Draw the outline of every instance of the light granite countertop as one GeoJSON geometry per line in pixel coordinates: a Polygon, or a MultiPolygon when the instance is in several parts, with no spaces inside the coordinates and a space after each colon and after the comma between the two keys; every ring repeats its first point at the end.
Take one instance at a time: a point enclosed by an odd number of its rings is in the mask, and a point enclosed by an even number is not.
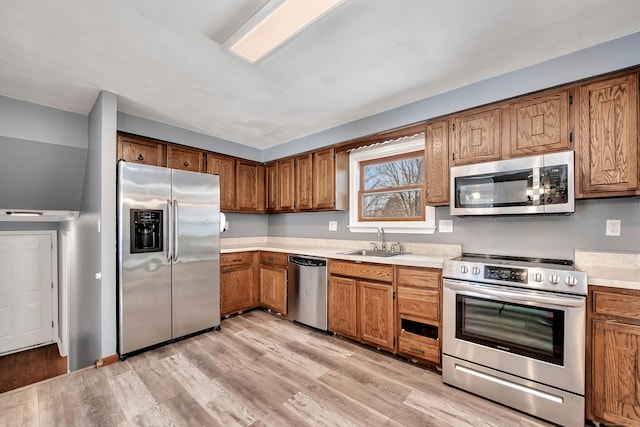
{"type": "Polygon", "coordinates": [[[404,244],[404,254],[388,257],[363,256],[355,255],[347,255],[339,253],[349,250],[368,248],[370,242],[362,241],[322,239],[289,238],[275,237],[258,237],[254,238],[221,238],[221,253],[228,253],[259,250],[281,252],[292,254],[322,257],[337,259],[385,264],[413,266],[435,268],[442,268],[444,260],[460,256],[462,252],[462,245],[408,243],[404,244]]]}
{"type": "Polygon", "coordinates": [[[605,252],[577,250],[575,252],[575,263],[576,267],[587,273],[588,281],[589,285],[607,286],[620,288],[640,290],[640,253],[605,252]]]}

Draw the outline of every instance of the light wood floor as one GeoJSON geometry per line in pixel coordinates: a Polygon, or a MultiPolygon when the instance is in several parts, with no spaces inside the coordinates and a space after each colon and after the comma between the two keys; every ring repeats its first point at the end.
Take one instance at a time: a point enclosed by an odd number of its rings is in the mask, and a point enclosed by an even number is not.
{"type": "Polygon", "coordinates": [[[326,335],[261,311],[254,311],[223,320],[221,331],[207,333],[129,358],[122,362],[98,369],[83,370],[0,395],[0,426],[161,426],[165,425],[212,426],[250,425],[255,426],[311,425],[342,426],[548,426],[545,423],[504,407],[442,384],[440,374],[339,338],[326,335]]]}

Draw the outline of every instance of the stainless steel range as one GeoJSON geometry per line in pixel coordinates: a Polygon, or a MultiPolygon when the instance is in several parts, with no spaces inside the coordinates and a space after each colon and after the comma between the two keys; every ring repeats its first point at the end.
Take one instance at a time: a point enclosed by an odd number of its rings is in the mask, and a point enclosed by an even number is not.
{"type": "Polygon", "coordinates": [[[541,418],[565,426],[584,426],[585,362],[585,336],[587,281],[586,273],[577,270],[571,261],[531,258],[462,254],[464,256],[444,262],[443,323],[443,353],[442,370],[444,382],[541,418]]]}

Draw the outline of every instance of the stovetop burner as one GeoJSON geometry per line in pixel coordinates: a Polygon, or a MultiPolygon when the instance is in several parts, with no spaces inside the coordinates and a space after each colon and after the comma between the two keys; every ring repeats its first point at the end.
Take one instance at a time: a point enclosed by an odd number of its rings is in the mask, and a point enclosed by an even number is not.
{"type": "Polygon", "coordinates": [[[494,260],[515,261],[542,264],[549,264],[558,265],[573,266],[574,262],[571,260],[553,259],[549,258],[529,257],[518,256],[500,255],[483,254],[471,253],[463,253],[461,258],[486,259],[494,260]]]}

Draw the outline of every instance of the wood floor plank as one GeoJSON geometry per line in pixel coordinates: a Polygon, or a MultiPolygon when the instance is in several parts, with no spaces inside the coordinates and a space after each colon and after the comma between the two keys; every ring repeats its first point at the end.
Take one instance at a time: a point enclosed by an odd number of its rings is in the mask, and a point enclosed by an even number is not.
{"type": "Polygon", "coordinates": [[[209,379],[205,374],[200,371],[185,358],[182,355],[178,354],[162,360],[173,377],[180,382],[183,386],[209,414],[214,420],[217,425],[225,426],[232,425],[248,425],[257,420],[256,417],[251,414],[241,402],[233,400],[225,390],[214,380],[209,379]]]}
{"type": "Polygon", "coordinates": [[[191,426],[195,425],[218,426],[318,426],[429,426],[540,427],[550,425],[537,419],[443,384],[439,373],[339,337],[328,335],[260,310],[255,310],[224,320],[220,331],[212,331],[130,357],[124,361],[98,369],[83,370],[0,395],[0,425],[57,426],[191,426]]]}
{"type": "Polygon", "coordinates": [[[167,417],[162,412],[158,403],[135,371],[127,371],[113,377],[108,378],[107,381],[117,400],[127,420],[135,425],[144,425],[148,422],[158,422],[163,423],[168,421],[167,417]]]}
{"type": "Polygon", "coordinates": [[[5,426],[27,427],[40,425],[38,413],[38,397],[37,388],[29,387],[10,393],[6,398],[0,399],[0,425],[5,426]]]}

